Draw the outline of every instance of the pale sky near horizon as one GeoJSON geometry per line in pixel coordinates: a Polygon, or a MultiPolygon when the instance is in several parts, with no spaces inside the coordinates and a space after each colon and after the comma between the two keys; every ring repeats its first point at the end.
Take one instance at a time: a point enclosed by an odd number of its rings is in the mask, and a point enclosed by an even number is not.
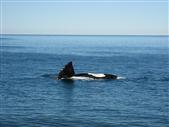
{"type": "Polygon", "coordinates": [[[27,0],[19,1],[12,1],[6,0],[1,3],[1,34],[61,34],[100,35],[168,35],[168,4],[167,0],[162,1],[155,0],[151,0],[120,1],[116,1],[112,2],[108,1],[95,0],[88,2],[83,1],[85,0],[72,1],[70,0],[66,2],[62,1],[58,2],[54,1],[48,1],[42,0],[36,1],[25,1],[27,0]]]}

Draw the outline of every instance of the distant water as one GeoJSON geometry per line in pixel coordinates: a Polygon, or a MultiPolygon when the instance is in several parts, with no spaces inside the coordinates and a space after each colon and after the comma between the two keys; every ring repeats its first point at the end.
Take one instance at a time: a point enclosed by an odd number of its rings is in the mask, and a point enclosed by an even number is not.
{"type": "Polygon", "coordinates": [[[19,35],[15,36],[9,35],[3,35],[1,38],[1,59],[0,63],[1,67],[0,96],[0,127],[81,127],[165,127],[169,126],[169,85],[168,40],[168,36],[37,36],[19,35]],[[69,61],[73,61],[76,72],[111,73],[125,78],[126,79],[112,80],[93,80],[91,81],[77,80],[73,82],[68,82],[58,81],[53,78],[64,65],[69,61]]]}

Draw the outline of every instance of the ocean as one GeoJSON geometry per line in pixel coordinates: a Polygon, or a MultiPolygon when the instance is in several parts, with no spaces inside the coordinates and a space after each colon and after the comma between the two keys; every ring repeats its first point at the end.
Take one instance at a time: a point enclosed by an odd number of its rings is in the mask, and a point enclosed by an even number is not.
{"type": "Polygon", "coordinates": [[[1,58],[0,62],[1,68],[0,93],[0,127],[165,127],[169,126],[169,73],[168,36],[104,36],[48,35],[1,35],[1,49],[0,47],[1,58]],[[55,79],[58,73],[69,61],[73,62],[75,73],[89,72],[92,73],[104,73],[115,74],[123,78],[116,80],[76,80],[67,82],[55,79]]]}

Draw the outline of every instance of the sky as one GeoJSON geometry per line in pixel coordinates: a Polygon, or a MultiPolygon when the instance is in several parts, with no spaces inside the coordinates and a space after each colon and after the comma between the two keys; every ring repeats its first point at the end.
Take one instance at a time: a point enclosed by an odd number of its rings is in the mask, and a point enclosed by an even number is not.
{"type": "Polygon", "coordinates": [[[99,0],[94,0],[90,1],[84,0],[79,0],[75,1],[71,0],[64,1],[40,0],[24,0],[20,1],[16,0],[11,1],[7,0],[1,0],[1,34],[59,34],[82,35],[168,35],[168,4],[167,0],[133,0],[128,1],[116,0],[107,1],[99,0]]]}

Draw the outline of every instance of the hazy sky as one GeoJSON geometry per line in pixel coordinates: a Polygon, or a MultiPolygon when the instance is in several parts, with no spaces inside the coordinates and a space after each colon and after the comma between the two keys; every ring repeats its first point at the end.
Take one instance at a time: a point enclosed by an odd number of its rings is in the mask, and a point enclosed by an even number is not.
{"type": "Polygon", "coordinates": [[[124,1],[117,1],[112,2],[100,0],[95,0],[88,2],[83,1],[85,0],[74,1],[70,2],[71,0],[57,2],[41,0],[37,1],[24,0],[20,1],[14,0],[12,1],[4,0],[1,3],[1,33],[6,34],[80,34],[95,35],[99,34],[106,35],[127,35],[131,34],[158,35],[168,35],[168,4],[167,0],[150,0],[152,1],[144,0],[124,1]]]}

